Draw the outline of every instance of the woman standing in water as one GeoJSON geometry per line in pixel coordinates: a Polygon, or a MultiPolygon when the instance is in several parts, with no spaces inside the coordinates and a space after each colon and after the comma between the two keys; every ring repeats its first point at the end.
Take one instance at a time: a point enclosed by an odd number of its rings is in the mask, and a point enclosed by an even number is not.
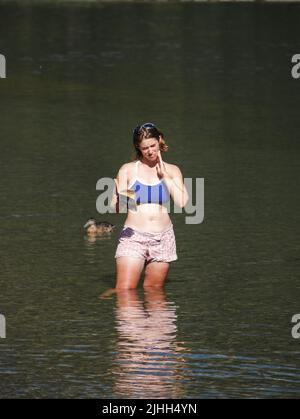
{"type": "Polygon", "coordinates": [[[125,164],[120,168],[116,180],[116,190],[113,200],[118,212],[120,194],[132,191],[135,203],[135,209],[129,208],[128,215],[120,235],[115,257],[117,274],[116,283],[116,290],[133,289],[137,287],[142,272],[145,266],[144,288],[163,288],[168,272],[170,262],[177,260],[175,236],[172,223],[170,219],[167,207],[171,197],[177,206],[183,208],[188,200],[188,195],[180,169],[176,166],[163,161],[161,153],[166,152],[168,148],[162,132],[152,123],[146,123],[135,127],[133,134],[133,142],[136,153],[136,160],[125,164]]]}

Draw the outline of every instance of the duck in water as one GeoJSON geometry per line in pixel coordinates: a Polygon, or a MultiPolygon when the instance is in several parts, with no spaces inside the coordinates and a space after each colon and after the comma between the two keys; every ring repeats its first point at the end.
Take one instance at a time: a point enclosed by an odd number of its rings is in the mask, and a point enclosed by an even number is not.
{"type": "Polygon", "coordinates": [[[93,236],[98,234],[111,233],[115,227],[116,226],[108,222],[97,222],[94,218],[90,218],[83,227],[88,235],[93,235],[93,236]]]}

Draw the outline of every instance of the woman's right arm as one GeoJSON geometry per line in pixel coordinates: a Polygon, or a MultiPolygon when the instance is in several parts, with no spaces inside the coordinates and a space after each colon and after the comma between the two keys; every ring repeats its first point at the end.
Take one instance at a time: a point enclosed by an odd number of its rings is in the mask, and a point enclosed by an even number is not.
{"type": "Polygon", "coordinates": [[[126,191],[128,187],[128,164],[124,164],[119,170],[117,176],[114,180],[115,182],[115,186],[110,206],[118,213],[120,212],[120,208],[119,195],[121,191],[126,191]]]}

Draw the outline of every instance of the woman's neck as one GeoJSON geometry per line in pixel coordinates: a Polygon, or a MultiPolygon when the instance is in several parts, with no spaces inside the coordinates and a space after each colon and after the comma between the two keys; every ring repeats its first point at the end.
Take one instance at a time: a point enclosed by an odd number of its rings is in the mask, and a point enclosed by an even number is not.
{"type": "Polygon", "coordinates": [[[158,161],[153,161],[155,162],[146,160],[143,158],[139,160],[141,161],[140,162],[144,164],[150,168],[154,168],[156,166],[157,162],[158,161]]]}

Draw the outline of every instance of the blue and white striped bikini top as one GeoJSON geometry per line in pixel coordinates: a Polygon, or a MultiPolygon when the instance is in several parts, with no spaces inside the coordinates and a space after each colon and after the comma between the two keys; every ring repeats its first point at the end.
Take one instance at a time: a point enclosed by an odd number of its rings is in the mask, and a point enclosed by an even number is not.
{"type": "Polygon", "coordinates": [[[136,176],[136,180],[130,188],[135,191],[136,201],[136,205],[150,203],[155,204],[159,204],[161,205],[167,203],[170,199],[170,195],[167,187],[164,181],[162,180],[157,183],[153,184],[146,184],[139,181],[137,176],[139,160],[137,160],[135,168],[136,176]]]}

